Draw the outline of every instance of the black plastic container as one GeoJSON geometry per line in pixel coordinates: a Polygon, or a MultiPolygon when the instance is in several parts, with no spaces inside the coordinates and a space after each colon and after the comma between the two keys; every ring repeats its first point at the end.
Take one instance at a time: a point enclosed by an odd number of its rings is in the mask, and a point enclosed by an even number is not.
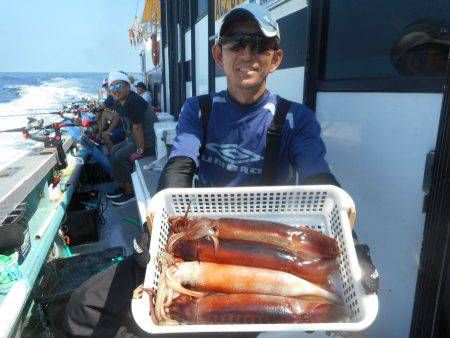
{"type": "Polygon", "coordinates": [[[47,321],[53,333],[61,333],[64,316],[65,308],[71,295],[74,290],[91,277],[107,268],[119,260],[125,258],[125,249],[121,247],[114,247],[98,252],[61,259],[56,259],[44,264],[40,272],[36,286],[34,290],[34,300],[39,303],[45,315],[47,321]]]}
{"type": "Polygon", "coordinates": [[[26,216],[27,207],[26,203],[21,203],[0,223],[0,252],[3,254],[10,254],[17,250],[19,257],[18,264],[22,263],[28,254],[31,248],[31,244],[28,223],[26,216]]]}
{"type": "Polygon", "coordinates": [[[113,181],[108,173],[104,170],[102,166],[97,163],[94,163],[86,161],[83,166],[82,171],[80,175],[79,181],[81,185],[93,185],[107,182],[111,182],[113,181]]]}
{"type": "Polygon", "coordinates": [[[101,223],[100,210],[101,206],[100,199],[100,195],[98,190],[89,190],[91,191],[75,192],[73,195],[66,212],[67,217],[62,226],[63,230],[70,240],[69,245],[72,246],[98,241],[101,228],[101,223]]]}

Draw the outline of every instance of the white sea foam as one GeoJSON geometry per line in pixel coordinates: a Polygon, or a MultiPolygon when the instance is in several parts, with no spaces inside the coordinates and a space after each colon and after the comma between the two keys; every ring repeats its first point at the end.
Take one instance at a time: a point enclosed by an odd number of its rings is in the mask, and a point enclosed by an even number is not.
{"type": "MultiPolygon", "coordinates": [[[[5,130],[15,128],[24,127],[27,122],[27,115],[33,115],[34,118],[43,118],[48,122],[59,118],[55,115],[34,115],[51,111],[56,111],[62,108],[62,106],[72,102],[78,101],[85,97],[92,97],[89,93],[83,92],[78,79],[72,78],[55,77],[36,86],[29,85],[11,86],[10,87],[18,88],[20,92],[20,98],[9,102],[0,104],[0,130],[5,130]],[[15,116],[8,117],[8,115],[21,115],[15,116]]],[[[32,148],[36,146],[36,142],[24,140],[23,136],[19,133],[0,133],[0,170],[10,163],[14,159],[22,157],[32,148]]]]}

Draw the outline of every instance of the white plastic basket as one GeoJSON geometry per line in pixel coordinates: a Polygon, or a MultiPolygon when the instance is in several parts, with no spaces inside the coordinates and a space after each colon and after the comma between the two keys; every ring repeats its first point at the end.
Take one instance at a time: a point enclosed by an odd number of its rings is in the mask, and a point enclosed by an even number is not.
{"type": "Polygon", "coordinates": [[[354,207],[354,203],[348,194],[341,189],[333,186],[280,186],[272,187],[177,189],[167,189],[156,194],[149,203],[147,220],[152,221],[152,230],[150,248],[151,259],[147,267],[144,287],[156,290],[161,272],[155,259],[166,243],[169,227],[168,216],[183,215],[190,200],[191,204],[189,217],[230,217],[276,221],[295,226],[304,225],[333,237],[337,240],[341,252],[339,259],[340,264],[338,285],[342,292],[341,296],[352,315],[349,322],[341,323],[285,324],[245,324],[161,326],[153,324],[149,311],[149,298],[146,293],[139,299],[132,299],[132,310],[135,321],[145,331],[151,333],[223,332],[268,331],[357,331],[365,329],[375,320],[378,310],[378,297],[374,295],[366,295],[361,284],[361,272],[357,259],[352,237],[348,214],[354,207]]]}

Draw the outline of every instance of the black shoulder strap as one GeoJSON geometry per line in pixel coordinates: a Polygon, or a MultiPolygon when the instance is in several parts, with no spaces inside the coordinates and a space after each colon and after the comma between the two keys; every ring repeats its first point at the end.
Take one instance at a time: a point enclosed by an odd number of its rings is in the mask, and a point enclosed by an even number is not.
{"type": "MultiPolygon", "coordinates": [[[[199,103],[201,115],[201,119],[202,127],[204,135],[204,141],[206,141],[206,136],[207,128],[211,114],[212,104],[211,96],[208,94],[197,96],[199,103]]],[[[205,146],[203,143],[202,146],[200,150],[200,155],[203,151],[205,146]]]]}
{"type": "Polygon", "coordinates": [[[261,185],[267,186],[268,185],[275,185],[275,181],[278,162],[279,164],[279,156],[281,145],[281,139],[287,113],[292,105],[292,102],[278,96],[278,101],[273,119],[267,130],[266,146],[263,165],[263,169],[261,181],[261,185]]]}
{"type": "Polygon", "coordinates": [[[211,113],[212,106],[212,102],[211,98],[209,94],[204,94],[206,95],[201,95],[196,98],[198,98],[201,114],[201,119],[203,131],[204,131],[206,135],[206,132],[209,121],[211,113]]]}

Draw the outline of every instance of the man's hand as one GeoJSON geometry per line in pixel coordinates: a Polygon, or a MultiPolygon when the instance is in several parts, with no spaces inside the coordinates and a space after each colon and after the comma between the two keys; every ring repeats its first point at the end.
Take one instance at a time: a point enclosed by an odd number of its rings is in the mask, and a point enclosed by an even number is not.
{"type": "Polygon", "coordinates": [[[136,263],[140,268],[145,269],[146,269],[147,265],[150,260],[149,248],[150,240],[150,236],[148,232],[144,229],[138,237],[139,238],[134,238],[133,243],[133,257],[136,263]]]}
{"type": "Polygon", "coordinates": [[[129,157],[129,161],[133,163],[136,160],[143,157],[143,155],[139,153],[136,152],[134,153],[129,157]]]}

